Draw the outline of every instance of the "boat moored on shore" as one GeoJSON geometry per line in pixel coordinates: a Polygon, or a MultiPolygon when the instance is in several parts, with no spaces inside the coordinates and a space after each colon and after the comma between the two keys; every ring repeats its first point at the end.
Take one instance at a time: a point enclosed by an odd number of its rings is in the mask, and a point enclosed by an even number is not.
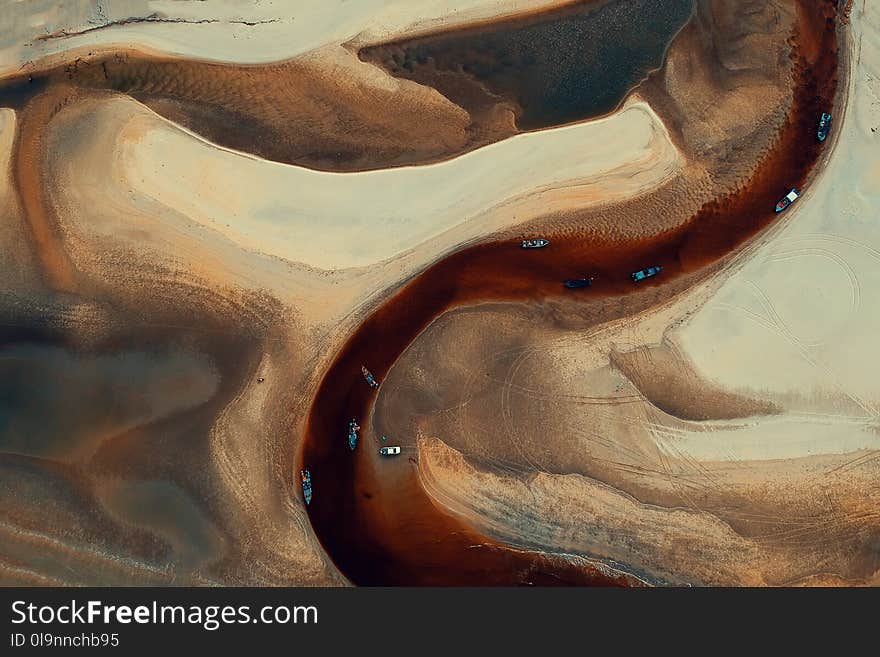
{"type": "Polygon", "coordinates": [[[364,366],[361,367],[361,372],[365,380],[371,388],[378,388],[378,382],[369,370],[364,366]]]}
{"type": "Polygon", "coordinates": [[[778,213],[784,210],[788,207],[799,197],[799,193],[796,188],[792,188],[783,198],[779,200],[775,207],[775,211],[778,213]]]}
{"type": "Polygon", "coordinates": [[[638,282],[647,278],[655,276],[662,271],[663,267],[659,265],[650,266],[638,271],[632,273],[631,277],[634,282],[638,282]]]}
{"type": "Polygon", "coordinates": [[[828,136],[831,126],[832,118],[831,113],[823,112],[820,117],[817,132],[817,137],[820,142],[824,141],[828,136]]]}
{"type": "Polygon", "coordinates": [[[308,506],[312,499],[312,484],[310,470],[305,469],[301,471],[301,477],[304,501],[308,506]]]}

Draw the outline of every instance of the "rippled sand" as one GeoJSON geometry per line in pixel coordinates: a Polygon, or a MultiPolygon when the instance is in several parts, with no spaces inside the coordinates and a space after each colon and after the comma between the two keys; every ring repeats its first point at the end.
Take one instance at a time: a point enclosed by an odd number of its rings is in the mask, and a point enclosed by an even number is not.
{"type": "Polygon", "coordinates": [[[600,555],[654,583],[750,585],[877,583],[878,481],[877,384],[868,362],[875,351],[877,234],[872,209],[877,203],[874,135],[880,122],[877,103],[878,14],[870,7],[855,13],[847,115],[837,115],[831,147],[846,157],[826,153],[828,165],[770,232],[711,279],[664,307],[578,333],[535,328],[534,320],[507,306],[453,314],[436,323],[397,365],[379,419],[395,422],[391,407],[406,404],[419,455],[421,480],[436,500],[494,536],[523,545],[574,554],[600,555]],[[462,334],[481,335],[490,324],[496,337],[460,353],[452,347],[462,334]]]}
{"type": "MultiPolygon", "coordinates": [[[[475,244],[545,234],[604,249],[596,262],[609,269],[653,239],[672,240],[749,186],[784,130],[803,64],[790,58],[798,14],[791,0],[700,3],[694,20],[675,38],[665,63],[610,116],[522,134],[501,104],[481,133],[469,112],[430,88],[396,78],[353,55],[359,47],[563,3],[436,0],[424,2],[312,3],[259,7],[252,16],[223,3],[199,26],[201,8],[132,1],[98,17],[89,3],[20,3],[0,46],[0,117],[0,271],[8,283],[0,293],[0,364],[9,371],[0,439],[0,582],[33,584],[343,584],[346,580],[316,535],[299,493],[298,470],[315,393],[345,341],[406,282],[443,258],[475,244]]],[[[857,6],[851,20],[848,101],[803,198],[735,258],[674,277],[666,284],[597,299],[522,292],[522,302],[469,303],[437,318],[406,349],[382,383],[353,471],[375,507],[401,490],[424,494],[471,534],[554,556],[590,578],[665,584],[875,583],[877,388],[865,366],[875,328],[872,209],[880,179],[872,149],[877,116],[878,12],[857,6]],[[390,463],[374,454],[383,432],[402,445],[405,455],[390,463]]],[[[329,476],[314,468],[316,502],[331,495],[329,476]]],[[[378,340],[394,342],[395,327],[382,325],[378,340]]],[[[443,574],[440,557],[424,571],[443,574]]]]}

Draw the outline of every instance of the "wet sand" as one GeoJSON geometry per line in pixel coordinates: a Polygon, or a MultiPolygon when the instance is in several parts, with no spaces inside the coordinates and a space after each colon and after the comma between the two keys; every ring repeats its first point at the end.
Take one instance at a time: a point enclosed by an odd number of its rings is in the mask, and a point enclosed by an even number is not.
{"type": "MultiPolygon", "coordinates": [[[[447,515],[439,511],[432,521],[421,521],[419,532],[395,532],[394,510],[397,497],[415,505],[417,487],[400,491],[379,484],[360,453],[353,460],[340,430],[341,417],[368,418],[375,395],[361,380],[359,369],[363,363],[381,380],[404,349],[439,314],[461,304],[500,299],[539,303],[562,294],[560,281],[578,271],[597,277],[590,296],[618,297],[634,290],[628,273],[649,263],[664,265],[663,277],[642,284],[649,288],[704,268],[744,243],[778,216],[773,210],[775,203],[790,187],[803,185],[818,158],[821,146],[803,136],[814,133],[816,117],[822,109],[833,106],[837,81],[837,37],[832,4],[799,4],[801,20],[795,52],[796,70],[794,101],[775,147],[741,189],[703,207],[685,226],[671,234],[639,243],[605,244],[549,235],[553,248],[523,254],[516,243],[486,244],[458,252],[436,264],[402,288],[360,326],[326,373],[312,407],[302,462],[315,473],[316,498],[309,515],[325,548],[343,572],[355,582],[419,584],[408,576],[417,572],[430,546],[442,556],[448,581],[477,583],[466,564],[479,564],[481,581],[510,584],[521,582],[515,571],[494,568],[491,558],[484,561],[469,548],[471,537],[447,515]],[[358,536],[357,550],[349,537],[358,536]],[[391,576],[383,580],[374,573],[391,576]],[[396,572],[408,575],[397,579],[396,572]]],[[[423,498],[418,505],[429,510],[431,502],[423,498]]]]}
{"type": "MultiPolygon", "coordinates": [[[[788,187],[804,180],[820,150],[794,145],[802,131],[813,132],[816,108],[834,95],[834,26],[816,18],[815,50],[802,38],[813,19],[801,23],[801,62],[788,82],[789,62],[773,59],[783,48],[773,40],[790,26],[788,8],[768,4],[748,33],[707,66],[713,85],[688,76],[706,53],[691,47],[701,34],[694,24],[720,12],[729,30],[739,16],[722,3],[703,3],[665,68],[655,71],[631,96],[657,112],[686,163],[673,176],[639,189],[637,198],[604,207],[630,189],[611,178],[606,187],[564,189],[548,203],[518,183],[488,202],[524,192],[528,215],[512,222],[503,205],[483,229],[405,245],[411,252],[371,250],[368,260],[392,256],[361,271],[343,268],[365,263],[335,251],[323,272],[271,238],[253,208],[241,202],[264,171],[287,168],[246,154],[340,172],[446,160],[453,169],[476,157],[449,158],[516,133],[508,100],[499,101],[478,135],[469,112],[438,93],[358,60],[351,50],[397,39],[400,35],[364,35],[346,49],[337,44],[290,62],[253,67],[188,62],[128,50],[90,55],[4,88],[3,103],[15,107],[18,131],[11,159],[14,188],[2,245],[22,244],[44,276],[27,302],[1,295],[4,344],[10,349],[65,350],[102,363],[134,353],[167,353],[170,344],[217,365],[219,386],[208,400],[185,409],[160,404],[108,436],[81,430],[82,441],[40,454],[4,453],[3,500],[24,492],[28,502],[4,512],[0,577],[7,581],[87,583],[340,583],[343,578],[317,545],[299,495],[299,448],[316,481],[311,525],[337,567],[355,583],[512,584],[639,584],[639,579],[583,557],[545,555],[502,543],[546,549],[501,526],[484,526],[449,490],[480,500],[480,488],[463,486],[456,460],[441,450],[416,451],[378,466],[370,417],[373,397],[359,376],[362,363],[384,378],[403,350],[443,311],[489,300],[508,300],[537,312],[536,321],[563,321],[576,328],[650,309],[699,281],[775,218],[771,206],[788,187]],[[171,176],[137,176],[164,167],[162,143],[193,149],[193,166],[238,168],[248,158],[254,173],[223,185],[243,224],[212,231],[202,215],[232,224],[231,216],[215,211],[191,178],[175,201],[171,176]],[[522,220],[554,241],[546,252],[522,252],[516,244],[522,220]],[[352,460],[341,426],[354,414],[366,425],[362,445],[352,460]],[[562,294],[561,279],[596,273],[596,287],[577,297],[562,294]],[[666,267],[662,278],[634,288],[627,274],[655,260],[666,267]],[[196,134],[243,151],[231,154],[174,127],[137,104],[137,100],[196,134]],[[108,180],[114,156],[140,156],[126,178],[108,180]],[[235,229],[253,230],[255,243],[235,242],[235,229]],[[179,515],[145,507],[169,502],[181,505],[179,515]],[[156,137],[151,150],[137,142],[151,131],[156,137]],[[101,132],[117,122],[132,130],[101,132]],[[786,88],[768,94],[777,76],[786,88]],[[465,242],[473,246],[438,260],[465,242]],[[103,117],[90,133],[89,115],[103,117]],[[754,97],[765,99],[767,107],[752,108],[754,97]]],[[[552,130],[525,135],[539,148],[552,130]]]]}
{"type": "Polygon", "coordinates": [[[21,566],[69,584],[130,584],[207,583],[211,578],[206,567],[231,556],[227,551],[201,555],[206,564],[191,555],[175,568],[174,548],[148,524],[135,520],[120,524],[116,518],[125,513],[123,497],[106,507],[101,496],[114,487],[135,487],[155,479],[180,488],[181,494],[196,500],[211,534],[226,532],[221,510],[209,504],[214,476],[207,470],[194,477],[191,464],[209,459],[207,436],[217,414],[230,403],[242,377],[251,369],[255,342],[235,333],[231,318],[225,318],[223,332],[182,329],[189,321],[208,329],[212,318],[167,309],[164,318],[154,299],[149,323],[118,306],[112,308],[113,323],[101,331],[84,316],[82,322],[44,317],[41,325],[3,314],[3,363],[8,375],[23,367],[8,406],[0,407],[0,467],[3,471],[1,495],[7,501],[0,528],[4,536],[4,557],[18,559],[21,566]],[[170,345],[186,345],[195,353],[161,356],[170,345]],[[40,560],[29,557],[36,548],[42,556],[40,560]],[[178,398],[169,407],[169,393],[178,398]]]}
{"type": "Polygon", "coordinates": [[[192,61],[130,50],[88,52],[54,67],[0,80],[0,104],[19,106],[48,85],[112,91],[130,95],[156,112],[222,146],[278,162],[302,165],[323,171],[361,171],[442,161],[526,131],[561,125],[612,112],[647,74],[661,65],[666,46],[691,13],[693,0],[676,1],[674,12],[655,0],[625,0],[596,8],[591,0],[510,20],[493,20],[481,27],[455,31],[451,36],[426,37],[441,51],[414,55],[418,59],[442,60],[450,70],[466,67],[449,85],[423,75],[399,80],[371,63],[373,57],[385,58],[386,49],[411,48],[407,43],[363,47],[358,54],[339,46],[327,46],[290,61],[254,66],[192,61]],[[618,52],[590,52],[581,46],[586,41],[622,50],[618,52]],[[499,63],[482,72],[467,73],[472,61],[499,63]],[[471,33],[489,44],[487,52],[472,52],[471,33]],[[551,42],[566,56],[547,55],[551,42]],[[475,88],[463,96],[454,89],[463,85],[475,88]],[[510,76],[510,70],[526,70],[527,74],[510,76]],[[520,53],[515,61],[505,59],[510,52],[520,53]],[[638,34],[638,38],[623,39],[623,34],[638,34]]]}
{"type": "Polygon", "coordinates": [[[499,103],[509,104],[519,130],[530,130],[573,122],[588,117],[606,114],[618,107],[623,97],[651,71],[660,67],[666,50],[676,32],[687,22],[693,10],[693,1],[628,0],[610,3],[579,2],[555,11],[473,27],[362,48],[358,53],[361,60],[381,65],[393,75],[435,88],[476,117],[491,113],[499,103]]]}

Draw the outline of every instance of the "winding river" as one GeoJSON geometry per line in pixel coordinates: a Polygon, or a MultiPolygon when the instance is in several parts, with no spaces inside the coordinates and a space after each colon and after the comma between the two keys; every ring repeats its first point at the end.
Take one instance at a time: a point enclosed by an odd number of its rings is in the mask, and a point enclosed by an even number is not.
{"type": "Polygon", "coordinates": [[[791,111],[774,147],[738,192],[708,203],[679,229],[656,239],[626,244],[601,245],[570,235],[549,235],[553,248],[530,253],[522,252],[516,243],[485,243],[464,249],[430,266],[384,301],[349,338],[322,379],[311,408],[300,466],[311,470],[316,494],[308,512],[315,532],[337,567],[354,583],[362,585],[485,585],[554,584],[629,585],[639,583],[635,578],[591,566],[587,561],[528,551],[503,544],[482,535],[438,507],[421,489],[415,467],[401,477],[379,478],[364,449],[374,449],[372,441],[350,452],[342,430],[349,417],[360,418],[366,430],[377,392],[364,384],[359,368],[366,363],[380,381],[415,337],[439,315],[458,306],[485,301],[537,302],[563,294],[560,282],[574,271],[595,272],[596,282],[589,294],[614,298],[634,291],[629,273],[648,264],[662,264],[663,275],[641,285],[664,286],[686,274],[697,275],[737,250],[777,217],[773,209],[777,200],[792,186],[800,187],[808,180],[822,149],[813,136],[819,112],[831,109],[837,93],[838,59],[836,21],[823,12],[829,5],[804,0],[798,3],[802,23],[811,27],[798,37],[795,54],[807,63],[799,69],[791,111]]]}

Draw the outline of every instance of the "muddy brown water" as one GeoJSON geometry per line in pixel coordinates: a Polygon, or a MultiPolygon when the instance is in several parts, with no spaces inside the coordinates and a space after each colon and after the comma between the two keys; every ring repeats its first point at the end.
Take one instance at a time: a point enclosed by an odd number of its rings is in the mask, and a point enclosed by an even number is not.
{"type": "MultiPolygon", "coordinates": [[[[527,253],[512,243],[485,243],[463,250],[433,265],[394,294],[355,331],[324,376],[312,406],[301,460],[312,472],[316,496],[308,511],[316,534],[338,568],[356,584],[501,585],[526,584],[628,585],[634,581],[624,576],[611,576],[556,556],[518,550],[487,538],[437,507],[421,488],[414,473],[390,482],[380,478],[362,451],[374,446],[365,442],[353,456],[346,444],[344,426],[349,417],[368,418],[376,394],[362,380],[359,367],[365,363],[381,379],[403,351],[433,319],[450,308],[483,300],[509,300],[535,304],[565,294],[560,281],[578,275],[596,276],[594,287],[573,293],[615,298],[635,290],[628,273],[651,263],[664,265],[663,275],[641,285],[654,286],[702,268],[732,252],[777,217],[772,206],[791,186],[803,184],[822,150],[814,138],[817,115],[830,107],[836,91],[837,48],[833,2],[802,0],[796,92],[789,120],[780,132],[779,141],[742,190],[705,205],[683,228],[655,239],[622,244],[550,235],[551,248],[527,253]]],[[[463,103],[489,104],[507,99],[522,107],[520,126],[545,126],[603,113],[620,99],[584,104],[580,88],[569,80],[560,91],[525,81],[520,88],[505,66],[477,70],[489,55],[506,47],[499,33],[481,45],[481,36],[495,28],[489,24],[452,40],[398,44],[401,51],[415,63],[400,76],[430,75],[462,58],[476,62],[468,73],[479,80],[463,103]],[[436,66],[424,68],[428,51],[436,66]]],[[[0,84],[0,104],[20,108],[59,76],[52,72],[29,79],[20,79],[0,84]]],[[[109,451],[96,460],[106,465],[118,461],[109,451]]],[[[442,89],[448,76],[424,80],[442,89]]],[[[552,70],[553,58],[546,55],[540,70],[552,70]]],[[[76,75],[66,73],[60,79],[76,84],[76,75]]],[[[236,117],[245,127],[254,121],[249,117],[236,117]]],[[[511,51],[527,59],[528,51],[515,48],[511,51]]],[[[637,77],[645,65],[631,68],[637,77]]],[[[457,82],[446,91],[455,95],[457,82]]],[[[127,62],[118,65],[128,72],[127,62]]]]}
{"type": "Polygon", "coordinates": [[[325,374],[311,409],[301,463],[313,473],[314,498],[308,512],[315,532],[335,564],[353,583],[367,585],[425,585],[630,584],[630,578],[608,575],[544,554],[517,550],[487,538],[436,506],[420,487],[414,467],[401,481],[384,482],[362,451],[375,447],[365,441],[354,454],[348,449],[343,428],[348,417],[368,418],[377,393],[365,385],[359,369],[365,363],[380,380],[415,337],[438,315],[456,306],[486,300],[514,300],[531,304],[564,294],[561,281],[581,272],[597,277],[592,289],[573,292],[608,297],[624,295],[635,290],[629,273],[646,265],[662,264],[662,276],[639,284],[653,286],[698,270],[733,252],[780,215],[773,211],[776,202],[792,187],[804,184],[823,148],[814,137],[819,112],[831,110],[837,87],[838,57],[834,3],[805,1],[799,4],[801,15],[795,65],[796,83],[792,108],[777,143],[741,190],[706,204],[682,229],[655,239],[627,243],[604,244],[576,238],[549,235],[551,247],[528,253],[514,243],[487,243],[468,248],[437,262],[397,291],[354,332],[325,374]]]}

